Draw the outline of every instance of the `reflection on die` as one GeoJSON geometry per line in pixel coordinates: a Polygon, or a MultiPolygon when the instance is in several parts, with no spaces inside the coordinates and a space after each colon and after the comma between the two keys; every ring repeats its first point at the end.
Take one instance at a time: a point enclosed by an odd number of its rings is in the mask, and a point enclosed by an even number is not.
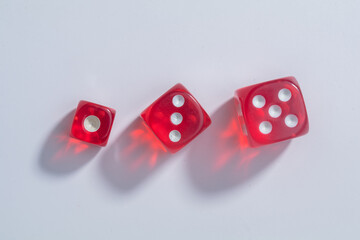
{"type": "Polygon", "coordinates": [[[105,146],[107,144],[110,134],[114,119],[116,113],[114,109],[97,104],[85,101],[80,101],[77,107],[76,111],[72,125],[70,135],[73,137],[83,141],[101,146],[105,146]]]}
{"type": "Polygon", "coordinates": [[[177,84],[161,96],[146,109],[142,112],[141,117],[158,138],[169,151],[174,153],[182,148],[208,127],[211,123],[210,117],[187,89],[182,84],[177,84]]]}
{"type": "Polygon", "coordinates": [[[304,135],[309,131],[309,125],[307,113],[303,97],[297,80],[293,77],[282,78],[257,84],[240,89],[235,92],[235,102],[239,117],[241,120],[243,133],[247,136],[250,144],[254,147],[282,141],[304,135]]]}

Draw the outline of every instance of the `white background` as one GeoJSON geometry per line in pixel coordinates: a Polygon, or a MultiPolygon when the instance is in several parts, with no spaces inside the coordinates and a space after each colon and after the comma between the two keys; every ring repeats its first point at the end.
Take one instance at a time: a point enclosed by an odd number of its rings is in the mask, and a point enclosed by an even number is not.
{"type": "Polygon", "coordinates": [[[180,239],[360,239],[360,190],[359,125],[360,1],[330,0],[215,1],[203,0],[164,1],[156,0],[113,1],[47,0],[1,0],[0,5],[0,165],[0,239],[180,239]],[[310,134],[288,142],[244,152],[236,143],[236,131],[231,131],[233,109],[230,101],[235,90],[248,85],[290,75],[297,77],[304,95],[310,120],[310,134]],[[142,137],[135,139],[133,131],[145,134],[137,118],[142,110],[177,82],[183,83],[213,118],[213,125],[176,155],[155,154],[142,137]],[[103,149],[72,142],[67,138],[74,109],[81,98],[117,109],[117,114],[108,145],[103,149]]]}

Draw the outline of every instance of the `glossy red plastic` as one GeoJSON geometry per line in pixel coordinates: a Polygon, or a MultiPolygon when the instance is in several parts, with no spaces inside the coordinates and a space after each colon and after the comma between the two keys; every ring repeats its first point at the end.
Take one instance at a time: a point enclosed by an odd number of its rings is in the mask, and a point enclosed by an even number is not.
{"type": "Polygon", "coordinates": [[[208,127],[211,123],[210,117],[201,106],[198,102],[184,86],[180,84],[177,84],[160,97],[146,109],[142,112],[141,117],[158,138],[170,152],[176,152],[182,148],[208,127]],[[176,131],[179,135],[172,136],[172,131],[176,131]],[[176,117],[174,121],[172,117],[176,117]]]}
{"type": "Polygon", "coordinates": [[[254,147],[269,144],[286,140],[304,135],[309,131],[309,125],[307,113],[303,97],[297,80],[293,77],[287,77],[257,84],[240,89],[235,92],[235,102],[239,117],[241,118],[243,133],[248,136],[249,144],[254,147]],[[264,101],[258,101],[258,96],[262,96],[264,101]],[[275,105],[278,107],[273,107],[275,105]]]}
{"type": "Polygon", "coordinates": [[[110,134],[114,119],[116,111],[114,109],[97,104],[81,100],[78,104],[72,125],[71,130],[70,136],[89,143],[95,144],[101,146],[106,146],[110,134]],[[95,123],[92,121],[85,120],[88,119],[95,119],[95,123]]]}

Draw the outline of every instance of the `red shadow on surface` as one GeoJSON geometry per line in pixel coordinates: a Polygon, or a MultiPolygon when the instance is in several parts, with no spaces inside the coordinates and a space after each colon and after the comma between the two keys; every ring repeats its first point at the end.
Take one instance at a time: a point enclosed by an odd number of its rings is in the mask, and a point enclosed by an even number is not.
{"type": "Polygon", "coordinates": [[[166,150],[162,144],[139,116],[122,132],[118,138],[106,151],[101,160],[101,168],[105,177],[112,186],[121,191],[129,191],[133,189],[146,179],[150,175],[161,165],[163,164],[170,154],[166,152],[166,150]]]}
{"type": "Polygon", "coordinates": [[[262,172],[265,169],[281,154],[288,145],[289,141],[282,142],[270,145],[254,148],[250,147],[246,136],[242,131],[235,107],[234,100],[231,99],[221,106],[211,117],[213,123],[199,138],[194,141],[190,149],[187,162],[190,178],[197,189],[206,193],[214,193],[223,191],[237,186],[243,184],[262,172]]]}
{"type": "Polygon", "coordinates": [[[76,110],[73,110],[63,118],[60,122],[54,129],[47,138],[44,144],[40,154],[39,161],[40,167],[44,170],[49,173],[61,175],[70,173],[78,169],[92,159],[97,153],[101,149],[98,146],[81,141],[70,137],[69,134],[72,122],[76,110]]]}

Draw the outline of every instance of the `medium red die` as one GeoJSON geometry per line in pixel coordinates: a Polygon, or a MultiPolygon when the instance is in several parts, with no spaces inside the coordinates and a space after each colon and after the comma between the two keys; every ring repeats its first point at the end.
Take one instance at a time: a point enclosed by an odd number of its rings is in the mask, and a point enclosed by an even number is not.
{"type": "Polygon", "coordinates": [[[73,137],[83,141],[101,146],[105,146],[107,143],[110,134],[116,111],[113,109],[104,106],[89,102],[85,101],[80,101],[77,108],[72,125],[71,131],[70,135],[73,137]]]}
{"type": "Polygon", "coordinates": [[[142,112],[141,117],[170,152],[176,152],[182,148],[208,127],[211,123],[210,117],[208,115],[197,101],[183,85],[177,84],[160,97],[146,109],[142,112]]]}
{"type": "Polygon", "coordinates": [[[244,134],[248,136],[249,143],[254,147],[277,142],[297,137],[306,134],[309,130],[309,126],[307,113],[303,97],[298,83],[294,77],[286,77],[242,88],[235,92],[235,101],[244,134]]]}

